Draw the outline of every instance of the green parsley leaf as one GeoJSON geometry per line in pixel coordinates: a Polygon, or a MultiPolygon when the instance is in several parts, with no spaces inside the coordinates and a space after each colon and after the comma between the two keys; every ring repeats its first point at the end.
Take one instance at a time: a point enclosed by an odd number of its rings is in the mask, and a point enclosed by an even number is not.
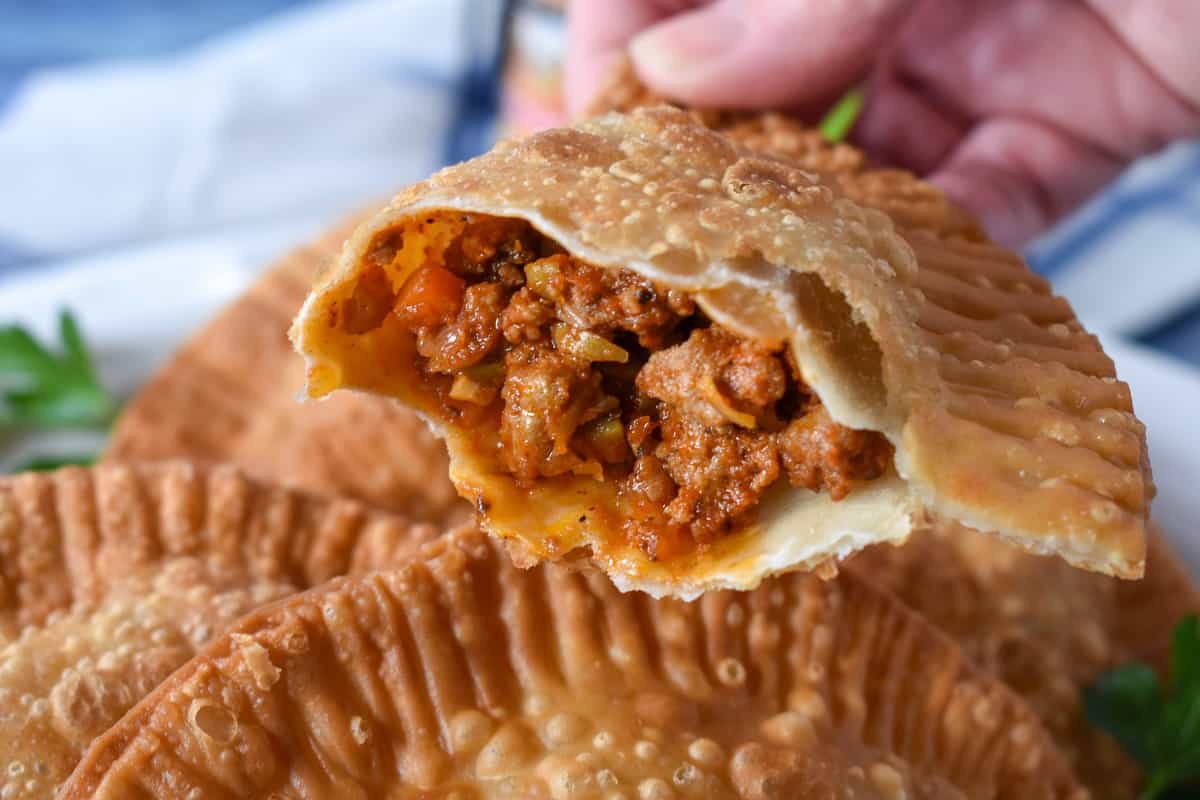
{"type": "Polygon", "coordinates": [[[828,111],[819,124],[819,129],[826,140],[833,143],[841,142],[846,138],[860,114],[864,104],[865,96],[862,90],[856,88],[851,90],[845,95],[828,111]]]}
{"type": "Polygon", "coordinates": [[[1150,667],[1144,664],[1129,664],[1116,668],[1103,675],[1091,686],[1085,690],[1084,700],[1087,717],[1094,724],[1108,732],[1147,772],[1153,761],[1146,733],[1161,714],[1163,702],[1157,677],[1150,667]]]}
{"type": "Polygon", "coordinates": [[[0,326],[0,430],[82,428],[101,428],[108,425],[118,406],[97,378],[92,360],[73,315],[64,309],[59,315],[59,332],[62,345],[62,353],[51,352],[20,326],[0,326]]]}
{"type": "Polygon", "coordinates": [[[1192,615],[1181,620],[1173,630],[1171,650],[1171,677],[1173,690],[1179,693],[1193,694],[1200,690],[1200,617],[1192,615]]]}
{"type": "Polygon", "coordinates": [[[19,472],[53,471],[66,466],[89,466],[95,463],[95,456],[83,455],[71,456],[35,457],[19,465],[14,471],[19,472]]]}
{"type": "Polygon", "coordinates": [[[1193,784],[1185,784],[1168,789],[1163,793],[1157,796],[1157,800],[1198,800],[1200,797],[1200,788],[1193,784]]]}
{"type": "Polygon", "coordinates": [[[1181,621],[1173,631],[1171,654],[1171,681],[1169,690],[1165,692],[1151,666],[1136,663],[1118,667],[1103,675],[1084,692],[1085,715],[1092,723],[1111,734],[1140,765],[1147,777],[1140,800],[1172,800],[1185,797],[1200,798],[1200,791],[1187,785],[1200,779],[1200,617],[1190,616],[1181,621]]]}

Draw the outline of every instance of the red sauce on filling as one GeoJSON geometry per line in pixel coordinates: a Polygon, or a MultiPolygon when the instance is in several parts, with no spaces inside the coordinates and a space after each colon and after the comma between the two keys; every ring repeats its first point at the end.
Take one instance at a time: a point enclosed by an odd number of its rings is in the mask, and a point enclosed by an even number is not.
{"type": "Polygon", "coordinates": [[[802,381],[789,353],[739,337],[709,320],[684,292],[660,286],[628,270],[597,267],[573,257],[521,220],[465,215],[465,230],[441,256],[443,263],[423,265],[403,286],[398,297],[380,296],[382,266],[371,258],[344,316],[356,329],[382,318],[385,305],[415,337],[422,372],[436,385],[446,419],[486,421],[500,431],[502,465],[520,484],[531,487],[544,478],[571,473],[617,482],[632,512],[625,523],[626,537],[652,558],[663,559],[712,542],[746,523],[764,492],[779,480],[842,500],[858,484],[882,476],[892,462],[892,448],[879,433],[850,429],[833,421],[819,399],[802,381]]]}

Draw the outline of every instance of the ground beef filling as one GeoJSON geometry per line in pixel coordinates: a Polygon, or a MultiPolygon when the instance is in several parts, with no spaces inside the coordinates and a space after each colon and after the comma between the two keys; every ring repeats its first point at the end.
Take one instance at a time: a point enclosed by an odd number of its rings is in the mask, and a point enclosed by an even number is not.
{"type": "Polygon", "coordinates": [[[625,534],[652,558],[664,558],[713,541],[745,521],[765,490],[784,476],[793,485],[842,499],[856,484],[882,476],[892,461],[892,449],[880,434],[849,429],[834,422],[785,353],[740,338],[708,320],[686,294],[654,284],[630,271],[599,268],[575,259],[520,220],[465,217],[466,229],[437,264],[427,264],[407,281],[395,303],[394,314],[414,333],[423,371],[441,381],[443,406],[449,417],[490,415],[498,421],[503,465],[522,485],[569,473],[618,482],[631,510],[625,534]]]}

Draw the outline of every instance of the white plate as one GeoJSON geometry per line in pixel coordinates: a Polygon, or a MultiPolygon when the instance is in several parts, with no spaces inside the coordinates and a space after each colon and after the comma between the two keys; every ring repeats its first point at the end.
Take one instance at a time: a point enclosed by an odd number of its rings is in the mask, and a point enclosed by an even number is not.
{"type": "MultiPolygon", "coordinates": [[[[188,335],[251,282],[258,268],[248,262],[243,251],[197,244],[186,245],[83,261],[55,271],[0,281],[0,324],[16,321],[31,326],[40,337],[52,336],[58,308],[73,308],[96,354],[102,378],[122,399],[130,394],[188,335]]],[[[1195,529],[1200,517],[1200,424],[1194,416],[1200,411],[1200,374],[1175,361],[1107,335],[1104,346],[1117,362],[1119,375],[1132,386],[1138,415],[1147,423],[1151,456],[1159,492],[1154,504],[1155,517],[1169,533],[1187,562],[1200,574],[1200,535],[1195,529]]],[[[56,435],[0,442],[0,472],[36,454],[70,453],[99,446],[99,438],[56,435]]]]}
{"type": "Polygon", "coordinates": [[[1147,426],[1151,462],[1158,494],[1152,505],[1154,517],[1166,531],[1184,559],[1196,574],[1200,574],[1200,418],[1200,372],[1174,359],[1132,344],[1113,336],[1101,335],[1105,348],[1116,363],[1119,377],[1129,383],[1133,394],[1135,410],[1147,426]]]}

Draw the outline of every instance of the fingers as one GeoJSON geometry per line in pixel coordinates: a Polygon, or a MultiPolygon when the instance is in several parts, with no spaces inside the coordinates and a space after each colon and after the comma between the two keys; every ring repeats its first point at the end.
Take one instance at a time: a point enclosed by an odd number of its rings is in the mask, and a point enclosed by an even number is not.
{"type": "Polygon", "coordinates": [[[574,0],[568,5],[567,52],[564,80],[564,87],[568,111],[571,117],[578,116],[593,99],[604,83],[615,58],[625,50],[629,42],[637,33],[673,13],[696,4],[686,0],[670,3],[659,0],[574,0]]]}
{"type": "Polygon", "coordinates": [[[865,150],[876,163],[903,167],[919,174],[929,173],[945,160],[970,128],[970,120],[940,105],[927,95],[903,83],[884,66],[873,75],[864,109],[852,133],[852,139],[865,150]]]}
{"type": "MultiPolygon", "coordinates": [[[[1085,3],[1054,0],[1011,0],[1001,3],[963,3],[958,0],[925,0],[909,19],[909,23],[896,41],[895,67],[909,85],[969,118],[1007,117],[1037,118],[1071,135],[1129,159],[1200,130],[1200,114],[1171,91],[1139,55],[1085,3]]],[[[1147,7],[1170,4],[1166,1],[1139,5],[1139,18],[1156,16],[1147,7]]]]}
{"type": "Polygon", "coordinates": [[[1200,30],[1200,4],[1190,0],[1164,0],[1148,3],[1137,0],[1090,0],[1089,5],[1104,18],[1115,35],[1120,36],[1138,56],[1168,85],[1196,110],[1200,110],[1200,58],[1197,54],[1196,32],[1200,30]]]}
{"type": "Polygon", "coordinates": [[[1003,245],[1020,247],[1117,176],[1124,164],[1105,150],[1092,146],[1057,129],[1031,119],[994,118],[980,124],[969,133],[930,179],[953,199],[979,216],[992,237],[1003,245]]]}
{"type": "Polygon", "coordinates": [[[854,4],[821,0],[720,0],[672,17],[638,34],[631,42],[631,54],[640,77],[655,91],[686,103],[711,107],[759,107],[796,108],[833,97],[861,76],[912,5],[912,0],[873,0],[854,4]]]}

